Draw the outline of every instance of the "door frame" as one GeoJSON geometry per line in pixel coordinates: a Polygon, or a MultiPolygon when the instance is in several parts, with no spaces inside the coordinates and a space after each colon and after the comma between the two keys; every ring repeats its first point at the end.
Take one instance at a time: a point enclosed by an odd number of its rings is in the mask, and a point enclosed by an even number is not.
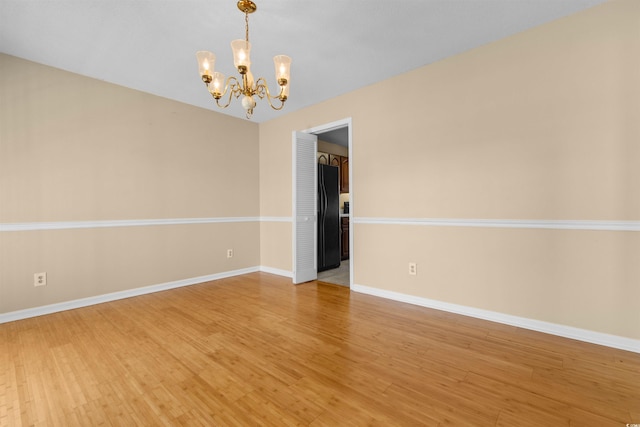
{"type": "MultiPolygon", "coordinates": [[[[349,216],[350,220],[349,233],[349,260],[350,276],[349,280],[351,288],[354,282],[353,241],[353,230],[354,230],[352,218],[354,217],[353,212],[353,207],[354,191],[352,175],[353,171],[353,165],[352,161],[353,157],[352,148],[352,130],[353,126],[351,117],[342,119],[303,130],[301,132],[318,135],[330,131],[347,127],[348,135],[349,176],[349,203],[350,207],[349,216]]],[[[296,170],[292,170],[292,178],[295,182],[296,178],[296,170]]],[[[296,237],[294,232],[293,238],[295,242],[296,237]]],[[[316,238],[316,242],[313,243],[317,245],[317,235],[316,238]]]]}

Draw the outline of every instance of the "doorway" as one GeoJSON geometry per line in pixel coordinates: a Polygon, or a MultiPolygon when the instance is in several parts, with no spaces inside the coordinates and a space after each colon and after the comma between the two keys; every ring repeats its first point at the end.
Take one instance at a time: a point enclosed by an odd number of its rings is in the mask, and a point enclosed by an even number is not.
{"type": "MultiPolygon", "coordinates": [[[[345,220],[348,232],[348,258],[341,261],[339,268],[325,271],[318,274],[318,280],[320,280],[345,286],[350,286],[353,282],[353,228],[350,224],[353,213],[353,187],[352,172],[353,168],[352,139],[352,128],[351,117],[338,121],[322,125],[302,131],[302,132],[315,135],[318,139],[325,142],[342,146],[347,148],[348,170],[348,193],[343,193],[340,202],[341,223],[345,220]],[[344,202],[347,202],[348,212],[345,214],[343,210],[344,202]]],[[[294,257],[293,264],[295,267],[297,262],[296,257],[303,257],[311,255],[307,252],[312,248],[308,247],[296,247],[293,252],[294,257]]],[[[296,182],[301,179],[306,180],[315,180],[315,177],[304,177],[298,176],[298,171],[294,167],[293,174],[293,181],[296,182]]],[[[296,242],[298,235],[295,226],[294,231],[293,241],[296,242]]],[[[317,245],[317,234],[313,245],[317,245]]],[[[310,182],[309,185],[312,186],[315,184],[310,182]]]]}

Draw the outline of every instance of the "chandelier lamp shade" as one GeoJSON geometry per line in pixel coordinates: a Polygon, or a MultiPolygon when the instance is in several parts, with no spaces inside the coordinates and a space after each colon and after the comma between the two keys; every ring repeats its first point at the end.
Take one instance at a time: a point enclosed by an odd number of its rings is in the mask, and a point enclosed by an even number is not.
{"type": "Polygon", "coordinates": [[[250,119],[256,104],[256,97],[260,99],[266,99],[273,110],[282,110],[289,94],[290,72],[291,58],[285,55],[278,55],[274,57],[275,75],[278,86],[278,94],[271,95],[265,79],[261,76],[255,81],[251,72],[251,62],[250,57],[251,45],[249,41],[249,15],[257,10],[256,4],[250,0],[238,0],[237,5],[238,9],[245,14],[245,39],[232,40],[231,45],[235,65],[240,77],[231,76],[226,79],[223,73],[215,71],[216,56],[212,53],[207,51],[198,51],[196,55],[202,80],[220,108],[226,108],[230,105],[233,96],[237,99],[242,97],[241,103],[246,112],[246,117],[250,119]]]}

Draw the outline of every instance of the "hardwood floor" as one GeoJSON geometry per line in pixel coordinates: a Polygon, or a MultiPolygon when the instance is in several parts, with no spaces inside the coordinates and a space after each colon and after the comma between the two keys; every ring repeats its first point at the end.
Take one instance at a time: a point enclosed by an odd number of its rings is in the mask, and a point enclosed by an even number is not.
{"type": "Polygon", "coordinates": [[[246,275],[0,325],[0,425],[73,426],[106,425],[306,426],[418,425],[493,426],[623,426],[627,423],[640,423],[640,355],[355,293],[344,287],[314,282],[295,286],[287,279],[264,273],[246,275]]]}

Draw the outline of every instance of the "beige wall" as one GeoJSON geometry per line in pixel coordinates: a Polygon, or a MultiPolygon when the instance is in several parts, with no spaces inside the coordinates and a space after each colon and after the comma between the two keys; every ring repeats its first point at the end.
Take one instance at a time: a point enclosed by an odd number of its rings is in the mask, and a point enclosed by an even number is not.
{"type": "Polygon", "coordinates": [[[322,140],[318,139],[317,144],[317,151],[336,155],[346,157],[348,157],[348,147],[341,146],[334,143],[327,142],[322,140]]]}
{"type": "MultiPolygon", "coordinates": [[[[260,125],[261,215],[291,215],[291,131],[307,129],[351,116],[353,142],[351,162],[354,227],[354,279],[356,284],[455,304],[636,339],[640,339],[640,233],[632,231],[557,230],[358,224],[358,218],[447,218],[451,219],[639,221],[640,213],[640,2],[633,0],[614,1],[282,117],[260,125]],[[418,262],[418,276],[408,276],[407,263],[418,262]]],[[[262,264],[291,270],[291,240],[274,232],[262,233],[262,264]]]]}
{"type": "MultiPolygon", "coordinates": [[[[0,54],[0,224],[18,223],[246,217],[259,217],[258,148],[258,125],[253,123],[0,54]]],[[[0,232],[0,313],[217,273],[259,265],[259,222],[227,223],[0,232]],[[33,273],[48,272],[48,286],[33,288],[33,273]],[[226,259],[227,248],[234,248],[234,258],[226,259]]]]}

